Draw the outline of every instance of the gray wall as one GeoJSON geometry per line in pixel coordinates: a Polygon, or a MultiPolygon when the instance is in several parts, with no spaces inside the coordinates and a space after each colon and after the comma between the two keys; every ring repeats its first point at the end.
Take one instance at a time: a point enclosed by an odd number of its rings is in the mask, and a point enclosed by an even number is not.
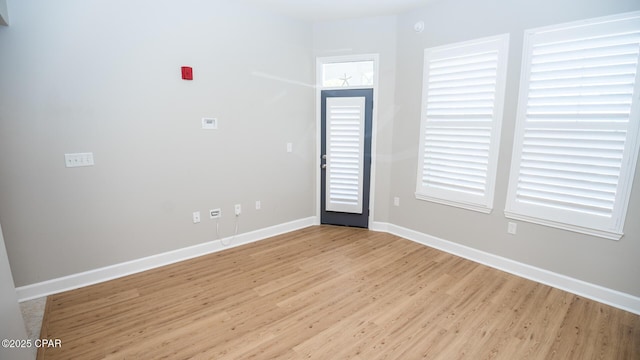
{"type": "Polygon", "coordinates": [[[394,164],[392,168],[391,195],[401,197],[401,207],[391,207],[390,219],[391,223],[432,235],[477,249],[634,295],[640,296],[640,282],[636,279],[640,271],[640,263],[637,259],[640,249],[640,173],[637,169],[623,238],[619,241],[602,239],[518,221],[518,232],[516,236],[507,234],[507,221],[503,212],[505,203],[511,157],[523,42],[523,33],[525,29],[640,9],[638,0],[551,0],[529,1],[497,0],[479,1],[473,0],[437,1],[430,6],[399,16],[397,32],[398,36],[397,60],[396,105],[398,112],[394,122],[393,137],[394,164]],[[419,200],[414,197],[416,176],[422,78],[423,54],[425,48],[503,33],[510,33],[510,41],[507,86],[494,210],[488,215],[419,200]],[[414,23],[421,20],[425,22],[424,33],[416,34],[413,29],[414,23]]]}
{"type": "MultiPolygon", "coordinates": [[[[27,335],[18,303],[11,271],[9,264],[1,226],[0,228],[0,325],[0,340],[8,339],[21,340],[27,340],[27,335]]],[[[6,348],[0,345],[0,358],[5,359],[33,359],[32,349],[22,348],[6,348]]]]}
{"type": "Polygon", "coordinates": [[[0,218],[17,287],[209,241],[215,239],[215,223],[207,217],[208,209],[220,207],[224,213],[220,221],[221,236],[231,236],[234,228],[233,204],[243,204],[238,231],[245,232],[315,215],[315,162],[314,71],[311,24],[246,8],[229,1],[174,0],[142,1],[25,0],[12,2],[12,25],[0,30],[0,134],[0,218]],[[64,153],[94,152],[94,167],[72,168],[64,167],[64,153]],[[200,130],[202,116],[218,117],[219,131],[200,130]],[[194,81],[180,80],[180,66],[193,66],[194,81]],[[192,224],[191,212],[198,210],[202,212],[202,224],[192,224]],[[286,142],[293,142],[293,153],[286,153],[286,142]],[[262,210],[255,210],[255,200],[262,202],[262,210]]]}

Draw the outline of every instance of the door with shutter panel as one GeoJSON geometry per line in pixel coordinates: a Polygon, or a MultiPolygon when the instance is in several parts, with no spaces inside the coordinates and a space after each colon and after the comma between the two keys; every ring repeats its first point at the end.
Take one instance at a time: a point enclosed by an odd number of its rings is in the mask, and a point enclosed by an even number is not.
{"type": "Polygon", "coordinates": [[[350,226],[367,228],[369,219],[369,201],[371,158],[371,132],[373,101],[373,89],[368,89],[348,90],[325,90],[321,92],[321,123],[322,138],[321,150],[322,154],[321,189],[321,223],[326,224],[350,226]]]}

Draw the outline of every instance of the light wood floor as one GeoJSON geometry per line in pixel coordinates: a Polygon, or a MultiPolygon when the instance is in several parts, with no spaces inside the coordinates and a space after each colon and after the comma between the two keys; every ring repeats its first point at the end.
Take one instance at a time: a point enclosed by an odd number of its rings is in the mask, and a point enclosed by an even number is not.
{"type": "Polygon", "coordinates": [[[394,359],[640,359],[640,320],[639,316],[447,254],[388,234],[350,228],[316,226],[237,248],[77,290],[50,296],[47,304],[42,337],[62,339],[62,348],[40,349],[39,359],[394,359]]]}

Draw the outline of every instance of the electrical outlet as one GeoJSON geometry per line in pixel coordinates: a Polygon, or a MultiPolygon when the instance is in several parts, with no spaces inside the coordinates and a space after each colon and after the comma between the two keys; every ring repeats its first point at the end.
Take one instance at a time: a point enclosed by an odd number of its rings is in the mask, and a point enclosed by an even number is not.
{"type": "Polygon", "coordinates": [[[91,152],[89,153],[72,153],[64,154],[66,167],[73,167],[94,166],[94,160],[93,153],[91,152]]]}
{"type": "Polygon", "coordinates": [[[235,207],[235,215],[238,216],[241,214],[241,204],[236,204],[235,207]]]}
{"type": "Polygon", "coordinates": [[[261,200],[260,202],[259,200],[255,202],[255,208],[256,210],[260,210],[261,208],[261,200]]]}
{"type": "Polygon", "coordinates": [[[194,211],[192,215],[193,219],[193,224],[200,223],[201,219],[200,218],[200,212],[198,211],[195,212],[194,211]]]}
{"type": "Polygon", "coordinates": [[[517,231],[517,224],[513,222],[508,222],[508,228],[507,230],[509,234],[515,235],[517,231]]]}
{"type": "Polygon", "coordinates": [[[221,209],[217,208],[219,209],[212,209],[209,211],[210,215],[210,219],[214,219],[222,217],[221,216],[221,209]]]}
{"type": "Polygon", "coordinates": [[[398,206],[400,206],[400,201],[399,197],[394,197],[393,200],[393,205],[397,207],[398,206]]]}
{"type": "Polygon", "coordinates": [[[217,118],[202,118],[202,129],[210,130],[214,130],[218,128],[218,122],[217,118]]]}

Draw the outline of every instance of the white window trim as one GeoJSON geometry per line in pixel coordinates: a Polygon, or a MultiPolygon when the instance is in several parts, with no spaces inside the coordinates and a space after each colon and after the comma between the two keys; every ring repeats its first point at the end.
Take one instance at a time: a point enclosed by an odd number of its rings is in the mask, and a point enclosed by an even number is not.
{"type": "Polygon", "coordinates": [[[361,54],[359,55],[331,56],[332,57],[318,57],[316,60],[316,86],[318,91],[327,90],[361,89],[376,89],[378,82],[378,70],[379,54],[361,54]],[[374,69],[373,80],[373,85],[359,85],[337,86],[323,86],[322,66],[326,64],[353,62],[363,62],[365,61],[372,61],[374,69]]]}
{"type": "Polygon", "coordinates": [[[511,167],[509,181],[509,185],[504,213],[507,218],[519,220],[598,237],[614,240],[619,240],[623,235],[623,229],[628,208],[633,180],[640,148],[640,122],[638,118],[640,114],[640,61],[636,73],[636,78],[633,90],[634,98],[629,117],[630,121],[621,165],[622,167],[618,183],[618,189],[615,200],[615,208],[610,226],[598,228],[550,220],[527,214],[517,208],[516,201],[517,182],[520,171],[520,164],[519,160],[521,157],[529,87],[529,76],[531,69],[530,52],[533,45],[531,38],[533,34],[566,29],[573,29],[587,25],[602,23],[631,18],[640,17],[640,12],[628,13],[573,22],[526,30],[524,40],[519,96],[511,167]]]}
{"type": "Polygon", "coordinates": [[[506,84],[506,78],[508,58],[509,34],[502,34],[478,39],[425,49],[423,68],[423,89],[421,107],[420,135],[415,197],[418,199],[484,213],[491,213],[493,206],[499,151],[506,84]],[[436,196],[422,187],[422,168],[424,160],[424,136],[427,124],[427,100],[429,95],[427,90],[428,82],[428,61],[430,52],[452,51],[456,49],[479,45],[485,43],[496,43],[498,52],[498,64],[492,124],[489,149],[485,196],[481,197],[466,196],[461,193],[450,192],[446,197],[436,196]]]}

